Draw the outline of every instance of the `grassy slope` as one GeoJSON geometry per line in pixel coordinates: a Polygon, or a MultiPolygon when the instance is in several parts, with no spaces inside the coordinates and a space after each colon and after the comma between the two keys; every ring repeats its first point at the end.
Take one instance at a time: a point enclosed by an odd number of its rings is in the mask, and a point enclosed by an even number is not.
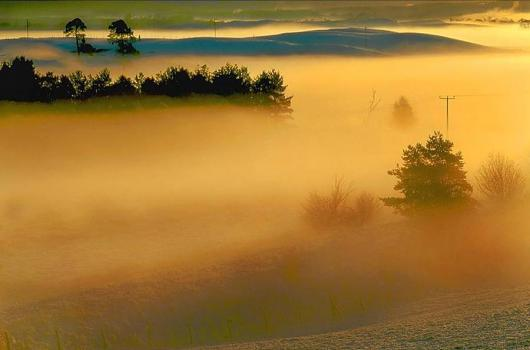
{"type": "Polygon", "coordinates": [[[411,349],[530,349],[530,303],[530,287],[526,287],[460,292],[432,298],[408,304],[401,311],[397,311],[392,320],[377,324],[345,331],[295,338],[288,338],[259,342],[210,347],[204,349],[228,350],[251,349],[269,350],[282,349],[411,349]]]}

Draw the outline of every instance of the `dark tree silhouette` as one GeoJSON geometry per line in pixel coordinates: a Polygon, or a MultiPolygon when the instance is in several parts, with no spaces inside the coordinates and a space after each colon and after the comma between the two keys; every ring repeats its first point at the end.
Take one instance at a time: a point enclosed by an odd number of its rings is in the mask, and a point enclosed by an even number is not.
{"type": "Polygon", "coordinates": [[[5,100],[9,100],[10,98],[9,94],[10,72],[10,66],[7,62],[3,62],[2,66],[0,68],[0,99],[5,100]]]}
{"type": "Polygon", "coordinates": [[[87,28],[84,22],[79,18],[75,18],[67,23],[64,30],[64,34],[69,37],[74,36],[76,43],[76,50],[79,56],[81,50],[80,41],[84,41],[85,34],[83,33],[87,28]]]}
{"type": "Polygon", "coordinates": [[[89,97],[96,96],[105,96],[109,94],[109,89],[111,85],[112,81],[110,76],[110,72],[108,69],[104,69],[104,70],[94,77],[90,76],[88,79],[88,90],[87,94],[89,97]]]}
{"type": "Polygon", "coordinates": [[[54,95],[55,99],[71,99],[75,92],[74,87],[68,76],[64,75],[61,75],[58,80],[58,83],[56,87],[55,93],[54,95]]]}
{"type": "Polygon", "coordinates": [[[133,82],[128,78],[122,75],[110,86],[109,91],[111,96],[112,95],[132,95],[136,93],[136,89],[134,86],[133,82]]]}
{"type": "Polygon", "coordinates": [[[193,92],[201,94],[212,93],[212,79],[211,74],[207,66],[203,65],[195,70],[195,71],[192,75],[191,80],[191,84],[193,92]]]}
{"type": "Polygon", "coordinates": [[[59,78],[50,72],[49,72],[39,78],[38,84],[40,85],[39,94],[39,100],[46,102],[53,101],[55,98],[55,92],[59,83],[59,78]]]}
{"type": "Polygon", "coordinates": [[[99,50],[90,44],[86,43],[86,40],[84,36],[81,40],[80,49],[81,52],[86,53],[94,53],[103,50],[99,49],[99,50]]]}
{"type": "Polygon", "coordinates": [[[241,94],[245,94],[251,92],[251,79],[246,67],[240,67],[236,65],[227,64],[220,68],[213,73],[212,83],[213,85],[213,92],[220,95],[241,94]]]}
{"type": "Polygon", "coordinates": [[[146,77],[141,84],[141,93],[147,95],[159,95],[161,94],[160,90],[161,90],[159,86],[157,81],[153,78],[151,77],[146,77]]]}
{"type": "Polygon", "coordinates": [[[9,64],[4,62],[0,70],[0,99],[16,101],[34,101],[39,99],[39,82],[33,65],[33,61],[28,60],[24,57],[17,57],[9,64]]]}
{"type": "Polygon", "coordinates": [[[181,67],[170,67],[164,72],[158,76],[158,84],[161,89],[162,94],[173,97],[187,95],[191,93],[192,91],[191,77],[189,72],[185,69],[181,67]]]}
{"type": "Polygon", "coordinates": [[[275,107],[274,114],[280,114],[289,113],[293,111],[290,107],[292,97],[285,96],[285,91],[286,87],[284,84],[283,78],[278,71],[273,70],[271,71],[264,71],[253,81],[252,91],[257,94],[258,99],[261,104],[273,105],[275,107]]]}
{"type": "Polygon", "coordinates": [[[123,54],[136,53],[138,52],[133,44],[136,40],[133,30],[126,24],[126,22],[120,19],[111,23],[108,28],[109,30],[108,38],[111,43],[118,45],[118,52],[123,54]]]}
{"type": "Polygon", "coordinates": [[[90,87],[90,79],[85,76],[81,71],[76,71],[69,76],[69,79],[72,85],[74,93],[72,97],[76,99],[85,99],[89,97],[90,87]]]}
{"type": "Polygon", "coordinates": [[[463,169],[464,165],[463,158],[460,152],[453,153],[453,143],[443,137],[441,133],[437,132],[429,137],[425,145],[419,143],[415,145],[409,145],[403,152],[402,158],[403,164],[390,171],[389,174],[396,177],[398,181],[394,189],[402,193],[403,197],[382,198],[385,205],[393,207],[402,214],[411,215],[435,209],[451,208],[459,206],[467,206],[473,203],[471,198],[472,188],[466,178],[466,173],[463,169]]]}

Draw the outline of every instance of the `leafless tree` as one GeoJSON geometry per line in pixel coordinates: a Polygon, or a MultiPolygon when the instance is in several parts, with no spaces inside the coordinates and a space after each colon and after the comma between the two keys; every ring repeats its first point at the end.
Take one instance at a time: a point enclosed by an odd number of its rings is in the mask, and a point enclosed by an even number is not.
{"type": "Polygon", "coordinates": [[[368,112],[368,116],[375,110],[381,101],[381,99],[377,94],[376,90],[372,90],[372,94],[370,99],[369,102],[368,112]]]}
{"type": "Polygon", "coordinates": [[[501,154],[492,154],[483,164],[480,168],[477,177],[477,184],[479,189],[485,197],[491,200],[499,202],[504,202],[512,200],[523,195],[525,188],[525,179],[521,170],[514,161],[501,154]]]}
{"type": "Polygon", "coordinates": [[[308,222],[314,226],[321,227],[343,225],[348,225],[359,226],[367,223],[374,218],[381,206],[378,199],[374,196],[368,193],[364,192],[358,195],[354,198],[351,198],[352,187],[344,184],[343,178],[336,178],[329,193],[324,195],[315,192],[310,194],[304,206],[305,216],[308,222]]]}

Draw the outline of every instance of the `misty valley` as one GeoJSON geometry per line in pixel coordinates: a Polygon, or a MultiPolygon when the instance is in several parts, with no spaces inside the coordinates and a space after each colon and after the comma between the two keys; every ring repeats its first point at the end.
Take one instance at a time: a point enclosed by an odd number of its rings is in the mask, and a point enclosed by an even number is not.
{"type": "Polygon", "coordinates": [[[69,3],[10,1],[0,4],[0,188],[0,349],[353,349],[530,349],[529,305],[530,295],[530,139],[529,30],[530,3],[495,1],[210,2],[154,1],[69,3]]]}

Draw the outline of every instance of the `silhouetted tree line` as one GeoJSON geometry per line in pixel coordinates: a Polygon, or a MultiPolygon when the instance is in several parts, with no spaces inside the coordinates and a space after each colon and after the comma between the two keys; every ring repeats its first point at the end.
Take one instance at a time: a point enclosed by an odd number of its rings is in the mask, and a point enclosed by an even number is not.
{"type": "Polygon", "coordinates": [[[10,62],[4,62],[0,69],[0,100],[21,101],[34,101],[49,102],[66,99],[77,100],[83,100],[94,97],[125,95],[163,95],[173,97],[181,97],[193,94],[212,94],[225,96],[234,95],[245,95],[256,105],[270,106],[278,113],[290,112],[291,97],[285,96],[285,87],[283,78],[278,71],[264,71],[253,80],[249,74],[247,68],[228,64],[210,73],[208,66],[203,66],[191,72],[183,67],[171,67],[153,77],[146,77],[141,73],[133,79],[122,75],[115,80],[111,78],[109,70],[105,69],[94,76],[77,71],[69,75],[56,75],[50,72],[43,74],[36,73],[32,60],[21,57],[17,57],[10,62]]]}
{"type": "MultiPolygon", "coordinates": [[[[138,53],[138,51],[132,44],[137,40],[132,29],[127,25],[125,21],[120,19],[111,23],[108,28],[109,30],[108,39],[111,44],[117,45],[117,52],[124,54],[138,53]]],[[[63,33],[68,37],[74,37],[76,44],[76,51],[78,55],[81,53],[93,53],[103,51],[102,49],[97,49],[86,42],[86,36],[84,32],[87,28],[86,24],[79,18],[76,18],[66,23],[65,28],[63,33]]]]}

